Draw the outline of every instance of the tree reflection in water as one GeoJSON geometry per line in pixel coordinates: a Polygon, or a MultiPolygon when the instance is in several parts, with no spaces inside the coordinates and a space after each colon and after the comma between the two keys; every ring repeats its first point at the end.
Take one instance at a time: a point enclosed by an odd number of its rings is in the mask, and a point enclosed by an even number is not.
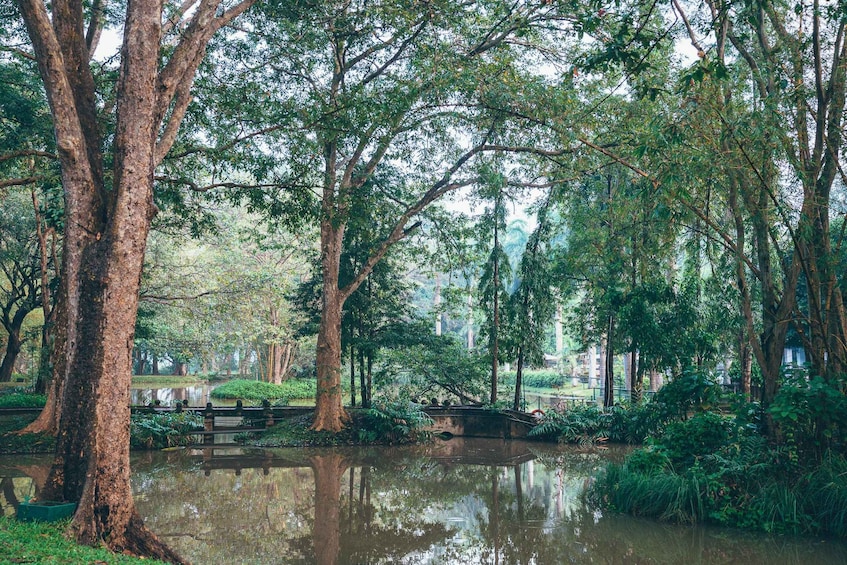
{"type": "MultiPolygon", "coordinates": [[[[795,563],[799,564],[847,562],[847,549],[843,542],[771,537],[720,530],[670,526],[624,516],[603,516],[582,504],[580,494],[592,472],[607,458],[607,454],[516,442],[454,440],[449,444],[423,448],[383,448],[318,450],[294,449],[251,453],[197,452],[144,453],[133,460],[133,484],[136,502],[149,527],[194,563],[296,564],[457,563],[521,564],[526,563],[795,563]]],[[[0,458],[0,509],[11,516],[17,503],[38,489],[25,475],[39,477],[38,464],[18,458],[0,458]]]]}

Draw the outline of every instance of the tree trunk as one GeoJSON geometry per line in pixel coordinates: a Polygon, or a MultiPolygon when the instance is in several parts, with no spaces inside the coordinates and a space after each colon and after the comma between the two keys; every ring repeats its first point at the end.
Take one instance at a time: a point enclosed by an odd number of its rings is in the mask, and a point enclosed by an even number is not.
{"type": "Polygon", "coordinates": [[[342,403],[341,376],[341,313],[344,299],[338,287],[340,258],[344,231],[343,227],[334,227],[328,217],[322,221],[321,230],[322,264],[323,278],[322,307],[316,354],[317,387],[315,417],[312,429],[336,432],[341,430],[348,418],[342,403]]]}
{"type": "Polygon", "coordinates": [[[608,332],[605,341],[605,351],[604,364],[605,368],[604,387],[604,407],[610,407],[614,405],[614,350],[613,346],[614,318],[609,315],[608,322],[608,332]]]}
{"type": "Polygon", "coordinates": [[[129,393],[132,369],[131,355],[146,239],[155,209],[152,195],[154,168],[169,149],[189,100],[188,92],[211,35],[250,5],[248,0],[217,16],[218,2],[201,3],[192,14],[179,42],[160,72],[161,2],[131,2],[127,3],[116,98],[115,128],[112,143],[112,175],[105,175],[96,88],[89,61],[90,49],[84,34],[85,19],[81,1],[57,0],[51,3],[51,14],[41,0],[19,0],[18,4],[32,43],[53,119],[64,192],[65,233],[63,255],[63,284],[66,300],[66,339],[63,390],[55,459],[42,497],[79,503],[69,529],[78,542],[180,563],[181,558],[161,543],[146,527],[134,507],[130,485],[129,450],[129,393]]]}
{"type": "Polygon", "coordinates": [[[0,367],[0,382],[9,382],[11,381],[16,359],[21,350],[20,328],[9,330],[5,353],[0,367]]]}
{"type": "MultiPolygon", "coordinates": [[[[351,343],[349,350],[349,367],[350,371],[351,407],[356,407],[356,390],[355,367],[355,350],[353,345],[351,343]]],[[[364,376],[362,373],[360,376],[363,382],[364,376]]]]}
{"type": "Polygon", "coordinates": [[[513,406],[514,411],[520,410],[521,403],[522,377],[524,361],[524,351],[523,347],[519,347],[516,365],[516,371],[515,392],[513,406]]]}

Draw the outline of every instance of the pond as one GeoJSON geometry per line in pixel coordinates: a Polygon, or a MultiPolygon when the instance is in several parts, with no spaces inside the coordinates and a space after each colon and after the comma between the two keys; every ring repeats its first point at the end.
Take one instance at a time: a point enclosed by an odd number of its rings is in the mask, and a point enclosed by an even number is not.
{"type": "MultiPolygon", "coordinates": [[[[847,562],[847,544],[835,540],[777,537],[710,528],[665,525],[624,516],[606,515],[587,507],[580,496],[590,476],[605,460],[622,457],[622,449],[586,450],[527,442],[454,438],[423,447],[385,448],[250,450],[187,450],[136,454],[133,458],[133,486],[137,507],[149,527],[193,563],[297,564],[420,563],[504,563],[668,563],[822,564],[847,562]]],[[[17,501],[36,492],[35,484],[45,479],[47,457],[0,457],[1,502],[3,513],[12,514],[17,501]]]]}

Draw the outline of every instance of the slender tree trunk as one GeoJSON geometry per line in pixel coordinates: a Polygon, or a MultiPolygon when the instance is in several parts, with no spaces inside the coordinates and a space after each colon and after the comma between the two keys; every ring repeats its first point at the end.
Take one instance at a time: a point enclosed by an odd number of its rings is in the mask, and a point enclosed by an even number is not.
{"type": "MultiPolygon", "coordinates": [[[[351,343],[349,350],[349,367],[350,371],[351,407],[356,407],[356,390],[355,367],[355,350],[353,345],[351,343]]],[[[362,382],[364,382],[364,374],[361,375],[362,382]]]]}
{"type": "Polygon", "coordinates": [[[369,352],[367,356],[366,375],[366,382],[364,398],[366,399],[363,407],[370,408],[372,404],[372,390],[373,384],[372,380],[374,356],[372,352],[369,352]]]}
{"type": "Polygon", "coordinates": [[[493,318],[491,332],[491,353],[492,357],[491,366],[491,379],[490,402],[493,406],[497,401],[498,370],[499,360],[499,325],[500,321],[499,302],[500,281],[499,280],[499,256],[498,252],[499,246],[499,237],[498,222],[495,217],[494,228],[494,250],[493,281],[493,318]]]}
{"type": "Polygon", "coordinates": [[[519,347],[516,365],[516,370],[515,393],[513,405],[514,410],[519,410],[521,405],[522,377],[524,361],[524,351],[523,347],[519,347]]]}
{"type": "Polygon", "coordinates": [[[13,329],[9,332],[5,352],[2,362],[0,365],[0,382],[10,382],[12,378],[15,363],[22,346],[20,338],[20,328],[13,329]]]}
{"type": "Polygon", "coordinates": [[[610,407],[614,405],[614,350],[613,345],[614,323],[614,317],[609,315],[608,322],[607,333],[605,341],[605,352],[604,363],[605,367],[604,390],[604,407],[610,407]]]}

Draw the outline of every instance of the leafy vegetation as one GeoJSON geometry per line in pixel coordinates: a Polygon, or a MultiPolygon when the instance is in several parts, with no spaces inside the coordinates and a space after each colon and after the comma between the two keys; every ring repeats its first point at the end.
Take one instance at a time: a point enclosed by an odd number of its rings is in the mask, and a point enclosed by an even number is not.
{"type": "MultiPolygon", "coordinates": [[[[746,408],[731,416],[703,410],[684,420],[672,421],[650,439],[645,447],[632,453],[624,463],[608,465],[592,486],[589,498],[603,508],[680,523],[707,523],[756,529],[774,533],[847,535],[847,451],[838,427],[847,415],[847,408],[835,385],[816,378],[804,379],[795,375],[784,384],[770,410],[779,431],[786,439],[777,445],[763,434],[764,421],[746,408]]],[[[693,388],[695,396],[702,399],[701,389],[693,388]]]]}
{"type": "Polygon", "coordinates": [[[377,403],[371,408],[363,412],[362,427],[358,429],[359,438],[365,443],[383,443],[396,444],[411,443],[426,439],[430,436],[423,429],[432,424],[432,420],[417,404],[410,402],[398,402],[394,403],[377,403]]]}
{"type": "Polygon", "coordinates": [[[39,408],[44,406],[46,402],[46,395],[42,394],[34,393],[18,388],[13,388],[0,393],[0,408],[39,408]]]}
{"type": "Polygon", "coordinates": [[[280,385],[259,381],[253,381],[241,379],[236,379],[223,384],[215,388],[211,393],[212,398],[240,399],[248,401],[259,402],[266,399],[278,405],[287,405],[292,399],[311,398],[315,395],[316,382],[312,379],[293,379],[286,381],[280,385]]]}
{"type": "Polygon", "coordinates": [[[130,425],[130,443],[131,449],[161,449],[184,445],[189,445],[196,442],[189,432],[203,430],[203,415],[185,412],[175,413],[148,414],[140,413],[132,415],[130,425]]]}
{"type": "MultiPolygon", "coordinates": [[[[569,378],[568,376],[558,371],[550,369],[538,369],[534,370],[523,370],[522,381],[524,387],[543,388],[559,388],[565,385],[569,378]]],[[[515,386],[516,371],[505,371],[501,373],[501,381],[503,385],[515,386]]]]}

